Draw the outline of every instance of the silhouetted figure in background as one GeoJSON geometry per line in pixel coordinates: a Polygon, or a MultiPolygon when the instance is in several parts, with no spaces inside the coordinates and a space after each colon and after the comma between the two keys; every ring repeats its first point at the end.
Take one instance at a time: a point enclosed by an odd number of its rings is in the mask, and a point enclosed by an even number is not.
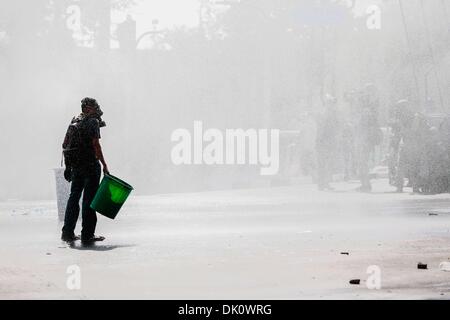
{"type": "Polygon", "coordinates": [[[342,129],[342,143],[341,141],[342,147],[341,146],[343,162],[344,170],[344,180],[347,181],[351,180],[356,174],[356,164],[355,157],[356,159],[355,140],[355,133],[354,127],[351,122],[346,122],[342,129]]]}
{"type": "Polygon", "coordinates": [[[412,143],[413,135],[413,126],[414,114],[408,101],[406,100],[400,100],[395,107],[394,116],[395,134],[391,143],[391,149],[397,152],[396,158],[397,158],[395,169],[395,173],[394,184],[397,188],[397,192],[403,192],[405,181],[412,169],[412,163],[413,141],[412,143]]]}
{"type": "Polygon", "coordinates": [[[427,148],[427,144],[431,143],[430,134],[430,127],[424,115],[419,113],[417,113],[414,118],[412,125],[411,136],[408,142],[410,145],[410,158],[409,160],[410,166],[408,174],[409,181],[409,185],[413,188],[413,192],[419,193],[426,188],[427,178],[429,174],[428,169],[427,156],[423,151],[427,148]]]}
{"type": "Polygon", "coordinates": [[[127,15],[126,20],[122,23],[118,25],[117,30],[117,36],[121,50],[127,51],[131,51],[136,50],[136,22],[131,15],[127,15]]]}
{"type": "Polygon", "coordinates": [[[306,176],[313,176],[315,179],[316,169],[316,147],[315,145],[316,141],[317,125],[312,116],[308,113],[302,116],[299,130],[300,132],[299,139],[298,143],[299,147],[300,167],[303,175],[306,176]]]}
{"type": "Polygon", "coordinates": [[[390,129],[389,146],[388,160],[389,180],[390,185],[395,186],[397,185],[397,169],[399,154],[399,150],[402,137],[402,125],[400,119],[400,107],[399,103],[394,104],[389,111],[389,118],[390,116],[389,125],[390,129]]]}
{"type": "Polygon", "coordinates": [[[339,129],[338,118],[336,107],[337,99],[327,95],[325,103],[325,111],[318,116],[317,123],[316,149],[317,161],[317,183],[320,190],[332,190],[330,183],[332,181],[333,167],[335,163],[337,150],[339,129]]]}
{"type": "Polygon", "coordinates": [[[378,114],[379,112],[379,102],[375,86],[372,84],[367,84],[360,98],[359,106],[360,106],[358,121],[356,128],[356,146],[358,161],[358,173],[362,184],[358,190],[362,192],[369,192],[373,189],[370,180],[370,165],[376,146],[380,145],[382,138],[382,133],[379,124],[378,114]]]}
{"type": "Polygon", "coordinates": [[[423,158],[423,163],[421,171],[422,181],[421,192],[427,194],[434,194],[443,193],[448,191],[448,178],[449,172],[448,165],[449,163],[445,148],[440,139],[440,133],[437,127],[430,127],[427,141],[420,152],[423,158]]]}

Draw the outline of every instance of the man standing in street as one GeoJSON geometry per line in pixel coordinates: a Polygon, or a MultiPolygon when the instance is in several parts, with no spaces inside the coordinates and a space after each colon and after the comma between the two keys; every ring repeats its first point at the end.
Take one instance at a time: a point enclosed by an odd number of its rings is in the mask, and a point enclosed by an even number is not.
{"type": "Polygon", "coordinates": [[[81,101],[82,113],[73,119],[67,131],[63,145],[63,151],[66,168],[64,175],[67,181],[71,182],[71,192],[67,205],[65,215],[64,226],[62,230],[62,240],[70,243],[80,239],[74,232],[80,211],[79,202],[83,193],[82,206],[82,223],[81,240],[84,245],[92,244],[97,241],[102,241],[106,238],[95,236],[95,230],[97,222],[96,212],[89,207],[98,189],[101,173],[100,163],[102,164],[104,173],[109,174],[107,165],[105,161],[100,143],[100,127],[106,126],[101,118],[103,114],[99,105],[95,99],[91,98],[86,98],[81,101]]]}

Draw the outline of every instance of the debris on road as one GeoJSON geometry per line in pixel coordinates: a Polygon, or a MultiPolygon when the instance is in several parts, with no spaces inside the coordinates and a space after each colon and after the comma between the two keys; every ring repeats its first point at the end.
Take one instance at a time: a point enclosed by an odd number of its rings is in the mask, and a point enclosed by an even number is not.
{"type": "Polygon", "coordinates": [[[427,264],[419,263],[418,264],[417,268],[420,269],[424,270],[428,269],[427,264]]]}
{"type": "Polygon", "coordinates": [[[361,281],[360,279],[353,279],[355,280],[350,280],[350,284],[353,285],[360,285],[361,281]]]}
{"type": "Polygon", "coordinates": [[[341,252],[341,255],[349,255],[349,252],[341,252]]]}
{"type": "Polygon", "coordinates": [[[438,216],[438,214],[436,213],[429,213],[429,216],[438,216]]]}

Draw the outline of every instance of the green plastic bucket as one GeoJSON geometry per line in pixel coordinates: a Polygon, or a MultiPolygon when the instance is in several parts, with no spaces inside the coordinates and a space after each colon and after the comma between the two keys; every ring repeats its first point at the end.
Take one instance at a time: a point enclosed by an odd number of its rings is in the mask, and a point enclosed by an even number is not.
{"type": "Polygon", "coordinates": [[[99,213],[111,219],[115,219],[115,218],[131,192],[134,188],[132,186],[118,178],[108,174],[105,174],[100,185],[96,194],[90,206],[94,210],[99,213]]]}

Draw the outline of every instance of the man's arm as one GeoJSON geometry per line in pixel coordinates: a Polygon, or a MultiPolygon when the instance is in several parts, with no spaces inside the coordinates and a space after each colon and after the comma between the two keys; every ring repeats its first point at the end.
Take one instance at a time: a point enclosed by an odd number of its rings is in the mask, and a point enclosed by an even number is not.
{"type": "Polygon", "coordinates": [[[106,174],[110,174],[109,173],[108,167],[105,161],[100,143],[99,139],[97,138],[93,138],[92,140],[95,152],[95,154],[97,158],[102,164],[103,168],[103,172],[106,174]]]}

